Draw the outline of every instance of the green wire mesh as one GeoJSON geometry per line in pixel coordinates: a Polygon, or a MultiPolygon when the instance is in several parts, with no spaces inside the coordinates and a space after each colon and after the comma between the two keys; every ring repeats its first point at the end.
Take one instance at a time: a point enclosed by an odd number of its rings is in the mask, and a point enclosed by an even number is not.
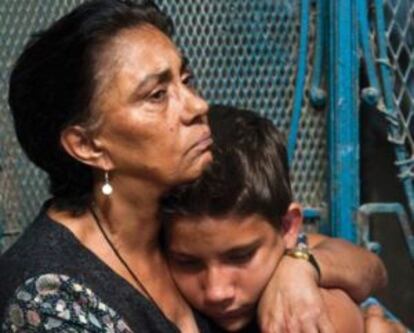
{"type": "MultiPolygon", "coordinates": [[[[286,133],[289,126],[294,88],[300,21],[299,23],[300,0],[268,0],[256,1],[234,0],[229,1],[219,0],[157,0],[158,5],[171,15],[176,26],[175,38],[189,59],[197,80],[198,87],[209,102],[231,104],[255,110],[270,118],[286,133]]],[[[1,81],[0,86],[0,165],[0,224],[7,233],[18,233],[30,222],[43,201],[47,196],[45,176],[28,162],[18,147],[14,134],[7,104],[7,83],[10,69],[31,32],[41,29],[82,1],[78,0],[2,0],[0,4],[0,35],[2,39],[0,54],[1,81]]],[[[322,207],[325,199],[326,158],[325,115],[323,111],[313,110],[305,99],[295,158],[292,168],[293,187],[297,199],[307,206],[322,207]]],[[[312,45],[315,18],[313,14],[309,36],[312,45]]],[[[14,240],[14,236],[5,237],[4,249],[14,240]]]]}

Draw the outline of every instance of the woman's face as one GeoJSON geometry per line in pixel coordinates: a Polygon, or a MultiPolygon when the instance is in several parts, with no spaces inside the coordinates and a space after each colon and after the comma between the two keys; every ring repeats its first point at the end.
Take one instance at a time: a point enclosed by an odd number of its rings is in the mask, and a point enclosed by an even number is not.
{"type": "Polygon", "coordinates": [[[207,121],[207,104],[195,91],[191,85],[191,74],[186,66],[180,53],[169,38],[153,26],[146,25],[121,31],[97,57],[96,74],[97,89],[92,104],[93,111],[99,119],[95,139],[100,149],[105,152],[107,167],[111,172],[111,179],[116,182],[122,176],[126,179],[143,179],[164,186],[170,186],[197,178],[205,167],[212,159],[210,148],[212,142],[207,121]]]}

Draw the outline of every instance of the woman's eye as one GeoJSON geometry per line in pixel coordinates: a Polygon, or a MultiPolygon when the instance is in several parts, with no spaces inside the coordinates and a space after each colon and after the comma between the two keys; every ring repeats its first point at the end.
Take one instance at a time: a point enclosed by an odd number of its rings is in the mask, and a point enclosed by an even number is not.
{"type": "Polygon", "coordinates": [[[195,79],[193,75],[192,74],[188,74],[184,76],[182,80],[183,84],[184,84],[189,87],[194,88],[195,88],[195,79]]]}
{"type": "Polygon", "coordinates": [[[156,103],[163,102],[167,96],[167,90],[165,89],[161,89],[154,92],[149,95],[149,100],[156,103]]]}

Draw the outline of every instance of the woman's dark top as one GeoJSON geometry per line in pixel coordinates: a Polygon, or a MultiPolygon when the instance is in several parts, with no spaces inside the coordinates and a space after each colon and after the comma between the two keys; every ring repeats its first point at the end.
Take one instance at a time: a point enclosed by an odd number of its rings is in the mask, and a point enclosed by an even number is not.
{"type": "MultiPolygon", "coordinates": [[[[0,259],[0,320],[4,332],[122,332],[179,332],[178,328],[161,314],[157,308],[125,280],[114,272],[94,254],[81,244],[69,230],[46,216],[46,205],[34,222],[29,226],[21,237],[0,259]]],[[[195,314],[200,332],[218,332],[207,320],[200,315],[195,314]]]]}

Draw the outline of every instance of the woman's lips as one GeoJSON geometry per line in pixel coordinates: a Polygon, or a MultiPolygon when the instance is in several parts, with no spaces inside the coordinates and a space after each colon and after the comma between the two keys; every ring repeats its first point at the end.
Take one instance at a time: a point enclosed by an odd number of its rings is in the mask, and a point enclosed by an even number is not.
{"type": "Polygon", "coordinates": [[[191,150],[195,149],[199,151],[203,151],[207,149],[211,146],[213,142],[210,132],[208,131],[201,136],[199,140],[198,140],[191,146],[189,150],[191,150]]]}
{"type": "Polygon", "coordinates": [[[211,136],[208,137],[198,142],[196,147],[201,150],[204,150],[208,148],[212,145],[213,141],[211,137],[211,136]]]}

